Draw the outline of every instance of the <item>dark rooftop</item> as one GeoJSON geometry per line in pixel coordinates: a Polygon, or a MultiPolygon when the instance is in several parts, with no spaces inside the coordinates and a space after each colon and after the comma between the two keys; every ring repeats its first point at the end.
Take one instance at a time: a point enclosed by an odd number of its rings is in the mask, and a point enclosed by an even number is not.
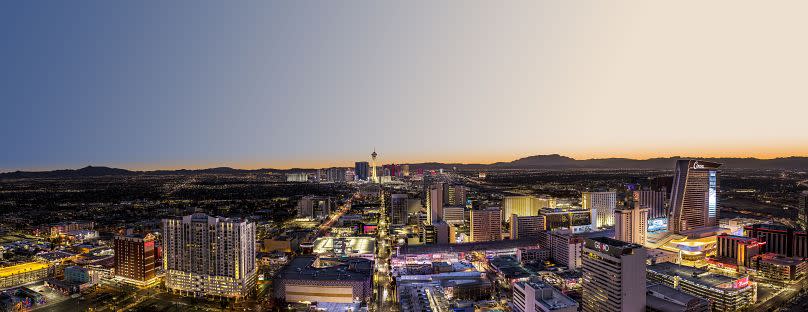
{"type": "Polygon", "coordinates": [[[373,265],[372,261],[361,258],[321,258],[320,261],[329,264],[329,266],[316,267],[312,266],[317,258],[313,256],[299,256],[290,261],[288,265],[278,273],[278,279],[301,280],[366,280],[371,278],[373,271],[373,265]]]}

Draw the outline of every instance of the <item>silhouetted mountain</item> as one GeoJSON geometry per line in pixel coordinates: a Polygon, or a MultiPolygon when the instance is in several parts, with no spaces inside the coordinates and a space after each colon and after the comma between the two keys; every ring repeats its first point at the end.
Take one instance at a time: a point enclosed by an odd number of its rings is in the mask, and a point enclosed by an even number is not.
{"type": "MultiPolygon", "coordinates": [[[[501,162],[490,164],[439,163],[435,162],[410,164],[411,170],[416,169],[433,170],[442,169],[449,170],[454,168],[468,170],[507,169],[668,169],[672,170],[676,159],[699,159],[723,164],[722,168],[770,169],[797,169],[808,170],[808,157],[789,157],[769,159],[745,158],[710,158],[686,157],[654,158],[641,160],[622,158],[613,158],[578,160],[556,154],[550,155],[538,155],[526,157],[509,162],[501,162]]],[[[67,169],[50,171],[30,172],[19,171],[0,173],[0,179],[51,178],[70,178],[112,176],[150,175],[182,175],[205,174],[240,174],[275,173],[310,171],[315,169],[296,168],[283,170],[273,169],[237,169],[226,167],[190,170],[189,169],[145,171],[132,171],[124,169],[94,166],[90,166],[79,169],[67,169]]]]}

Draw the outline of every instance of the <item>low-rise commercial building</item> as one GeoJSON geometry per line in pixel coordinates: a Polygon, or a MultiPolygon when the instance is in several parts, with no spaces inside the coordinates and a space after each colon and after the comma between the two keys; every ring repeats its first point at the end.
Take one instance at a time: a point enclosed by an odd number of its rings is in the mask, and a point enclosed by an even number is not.
{"type": "Polygon", "coordinates": [[[290,302],[319,302],[350,303],[356,301],[368,301],[372,295],[372,286],[373,264],[370,260],[359,258],[320,258],[312,256],[300,256],[290,261],[284,269],[280,271],[275,281],[273,297],[290,302]]]}
{"type": "Polygon", "coordinates": [[[665,262],[648,266],[646,275],[649,282],[660,283],[694,296],[707,299],[710,303],[711,311],[719,312],[728,311],[742,311],[753,305],[756,300],[754,285],[749,283],[749,277],[745,275],[738,277],[728,277],[696,268],[678,265],[670,262],[665,262]]]}
{"type": "Polygon", "coordinates": [[[29,262],[0,268],[0,289],[4,289],[41,281],[45,279],[49,276],[49,264],[42,262],[29,262]]]}
{"type": "Polygon", "coordinates": [[[527,281],[525,282],[518,282],[514,284],[511,306],[514,312],[577,312],[579,304],[552,286],[539,281],[527,281]]]}

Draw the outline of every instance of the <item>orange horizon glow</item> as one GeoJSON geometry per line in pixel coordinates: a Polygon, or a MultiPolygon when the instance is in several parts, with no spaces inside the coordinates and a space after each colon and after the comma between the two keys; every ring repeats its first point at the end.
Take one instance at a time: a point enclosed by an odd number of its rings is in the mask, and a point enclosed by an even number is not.
{"type": "MultiPolygon", "coordinates": [[[[464,165],[473,164],[490,164],[500,162],[508,162],[531,156],[557,154],[579,160],[614,158],[623,158],[639,160],[645,160],[657,158],[685,157],[692,158],[755,158],[763,160],[792,157],[808,157],[808,148],[802,153],[739,153],[731,151],[703,154],[682,152],[661,154],[651,153],[627,153],[623,154],[591,153],[546,153],[495,155],[480,155],[458,159],[448,155],[435,155],[435,157],[399,157],[387,158],[380,152],[378,164],[408,164],[431,163],[458,164],[464,165]]],[[[146,163],[124,163],[90,164],[77,167],[73,166],[68,168],[76,169],[88,166],[102,166],[137,171],[174,170],[194,170],[224,167],[247,170],[266,169],[277,169],[282,170],[298,168],[303,169],[309,169],[339,167],[353,167],[356,161],[370,161],[370,155],[364,158],[358,156],[355,160],[329,161],[316,159],[302,160],[251,161],[229,162],[189,162],[184,165],[177,161],[150,164],[146,163]]],[[[8,170],[4,169],[0,172],[23,171],[43,171],[65,169],[67,167],[40,167],[8,170]]]]}

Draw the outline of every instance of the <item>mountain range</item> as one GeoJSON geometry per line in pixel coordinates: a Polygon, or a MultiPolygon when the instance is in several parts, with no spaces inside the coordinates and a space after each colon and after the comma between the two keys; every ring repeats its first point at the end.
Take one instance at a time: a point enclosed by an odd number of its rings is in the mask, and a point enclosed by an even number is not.
{"type": "MultiPolygon", "coordinates": [[[[677,157],[643,159],[611,158],[579,160],[556,154],[549,155],[538,155],[521,158],[510,162],[500,162],[487,164],[438,163],[434,162],[409,164],[411,169],[423,169],[428,170],[453,168],[471,170],[512,169],[672,169],[677,159],[699,159],[723,164],[722,168],[751,169],[783,169],[808,170],[808,157],[788,157],[769,159],[747,158],[719,158],[677,157]]],[[[227,174],[240,174],[282,172],[309,171],[314,169],[297,168],[291,169],[238,169],[223,167],[191,170],[187,169],[171,170],[137,171],[99,166],[90,166],[79,169],[67,169],[48,171],[20,171],[0,173],[0,179],[45,178],[72,178],[106,176],[159,175],[227,174]]]]}

